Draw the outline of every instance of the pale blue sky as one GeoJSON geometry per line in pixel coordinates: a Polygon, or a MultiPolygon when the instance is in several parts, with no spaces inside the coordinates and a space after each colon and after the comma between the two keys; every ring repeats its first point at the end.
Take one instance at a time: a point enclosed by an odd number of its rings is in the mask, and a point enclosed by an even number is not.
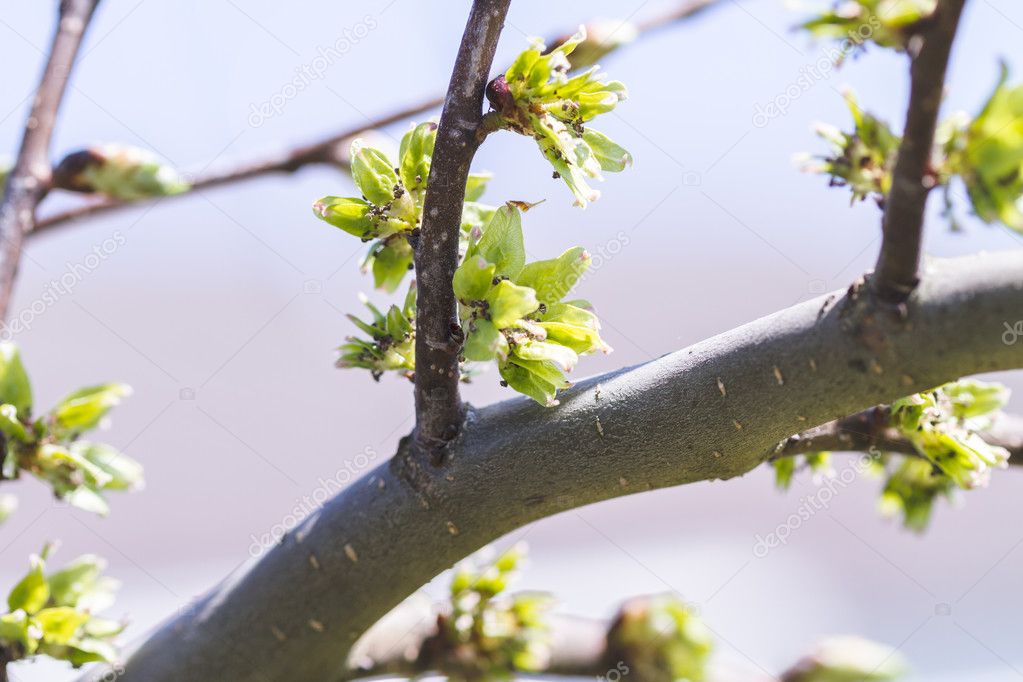
{"type": "MultiPolygon", "coordinates": [[[[30,241],[13,308],[29,309],[48,284],[114,233],[126,241],[19,336],[43,404],[80,384],[117,378],[133,384],[137,393],[116,413],[107,439],[147,465],[148,490],[113,500],[113,515],[104,521],[51,504],[39,484],[19,484],[24,507],[0,532],[0,577],[10,577],[45,538],[64,538],[63,559],[87,550],[105,554],[125,584],[122,607],[136,615],[136,635],[245,559],[250,543],[367,446],[384,458],[411,424],[411,394],[407,383],[332,369],[333,349],[351,329],[341,313],[357,309],[356,292],[372,287],[354,266],[364,246],[312,218],[308,205],[318,196],[351,192],[347,177],[320,167],[122,213],[30,241]]],[[[580,212],[528,140],[501,133],[488,140],[475,165],[495,173],[489,199],[548,200],[526,217],[527,250],[543,258],[576,244],[610,255],[579,291],[598,305],[614,355],[584,360],[577,371],[583,375],[646,360],[848,282],[873,265],[880,214],[872,204],[848,207],[848,194],[795,170],[793,153],[823,150],[809,128],[816,121],[849,122],[839,91],[851,85],[863,105],[899,126],[907,93],[906,60],[874,49],[798,92],[785,115],[754,126],[754,111],[787,92],[826,52],[790,28],[801,15],[771,0],[723,0],[719,9],[630,46],[604,62],[608,73],[628,84],[631,98],[599,126],[635,154],[635,166],[602,184],[603,199],[580,212]]],[[[921,539],[875,517],[876,481],[858,481],[764,560],[752,556],[753,539],[782,523],[815,488],[805,476],[788,495],[776,494],[765,471],[739,481],[706,484],[607,503],[543,522],[528,531],[535,551],[528,586],[558,591],[569,610],[601,613],[630,593],[676,589],[698,604],[717,633],[722,657],[778,670],[823,633],[854,632],[899,645],[927,680],[951,670],[987,671],[993,679],[1008,679],[1023,669],[1016,625],[1023,603],[1016,578],[1023,566],[1018,524],[999,522],[1018,510],[1023,475],[996,474],[992,490],[968,495],[963,510],[938,509],[933,529],[921,539]],[[934,616],[943,603],[953,604],[951,617],[934,616]]],[[[92,142],[119,141],[154,149],[187,172],[252,158],[353,125],[438,92],[446,83],[468,2],[203,0],[105,0],[90,33],[55,138],[55,156],[92,142]],[[318,53],[345,38],[349,47],[270,119],[252,126],[252,107],[281,95],[303,67],[316,68],[318,53]]],[[[970,0],[955,53],[946,108],[976,111],[993,86],[1001,57],[1023,78],[1023,6],[1017,0],[970,0]]],[[[0,151],[14,150],[51,27],[54,2],[1,1],[0,6],[0,151]]],[[[531,36],[556,34],[594,17],[652,16],[671,3],[657,0],[570,2],[514,0],[497,61],[504,64],[531,36]]],[[[944,255],[1022,247],[1020,236],[966,219],[966,232],[950,234],[933,203],[927,251],[944,255]]],[[[508,396],[485,374],[467,393],[478,404],[508,396]]],[[[32,666],[16,671],[18,681],[57,679],[32,666]]]]}

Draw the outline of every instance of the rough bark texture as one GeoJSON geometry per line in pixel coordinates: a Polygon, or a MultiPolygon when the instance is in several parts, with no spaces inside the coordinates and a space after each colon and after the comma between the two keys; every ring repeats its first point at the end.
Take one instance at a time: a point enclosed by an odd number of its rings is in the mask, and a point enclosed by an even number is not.
{"type": "Polygon", "coordinates": [[[466,426],[451,447],[445,469],[419,468],[404,443],[396,457],[342,492],[263,557],[223,582],[188,611],[161,627],[128,658],[123,681],[168,682],[184,679],[321,681],[342,673],[346,654],[359,635],[421,585],[479,547],[526,523],[589,503],[656,488],[741,475],[766,460],[788,435],[969,374],[1023,367],[1023,344],[1003,344],[1004,320],[1017,319],[1023,304],[1023,262],[1018,251],[936,262],[908,304],[906,320],[874,311],[863,294],[843,292],[806,302],[637,367],[582,381],[563,395],[560,407],[547,410],[524,398],[469,412],[466,426]]]}
{"type": "Polygon", "coordinates": [[[926,199],[934,184],[933,171],[930,164],[937,119],[943,94],[945,75],[953,41],[965,0],[939,0],[934,16],[928,20],[910,42],[909,51],[914,54],[911,64],[911,90],[904,132],[893,174],[892,188],[886,199],[883,220],[883,241],[872,282],[875,291],[883,300],[901,304],[917,286],[926,199]]]}
{"type": "Polygon", "coordinates": [[[458,433],[464,413],[459,393],[459,361],[464,335],[457,320],[457,303],[452,286],[452,279],[458,264],[458,247],[465,188],[471,163],[479,144],[477,133],[481,120],[485,86],[510,0],[475,0],[459,48],[439,123],[423,212],[422,231],[414,254],[418,291],[415,360],[416,449],[436,461],[446,444],[458,433]]]}

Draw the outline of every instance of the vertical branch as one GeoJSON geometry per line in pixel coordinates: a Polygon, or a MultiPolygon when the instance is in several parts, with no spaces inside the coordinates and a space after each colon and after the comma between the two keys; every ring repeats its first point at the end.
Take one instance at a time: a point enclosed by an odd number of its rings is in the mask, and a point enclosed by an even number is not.
{"type": "Polygon", "coordinates": [[[883,222],[883,241],[872,281],[873,290],[884,300],[896,303],[904,302],[917,286],[920,259],[925,205],[928,194],[934,183],[930,160],[949,56],[965,0],[939,0],[935,13],[922,24],[918,33],[910,40],[909,49],[911,56],[911,90],[905,127],[893,174],[892,188],[886,200],[883,222]]]}
{"type": "Polygon", "coordinates": [[[424,208],[421,232],[415,255],[418,290],[415,361],[416,445],[419,450],[437,454],[457,433],[463,418],[463,408],[458,390],[459,374],[458,360],[464,335],[458,324],[456,299],[452,287],[452,277],[457,266],[459,234],[465,187],[471,162],[479,145],[476,132],[482,118],[484,91],[498,41],[510,0],[475,0],[460,45],[441,115],[424,208]]]}
{"type": "Polygon", "coordinates": [[[36,207],[49,190],[51,178],[49,149],[58,110],[63,97],[68,79],[85,31],[99,0],[61,0],[59,8],[59,21],[43,74],[35,95],[29,116],[26,121],[21,145],[14,167],[9,177],[0,208],[0,320],[6,315],[20,258],[24,237],[32,229],[36,207]]]}

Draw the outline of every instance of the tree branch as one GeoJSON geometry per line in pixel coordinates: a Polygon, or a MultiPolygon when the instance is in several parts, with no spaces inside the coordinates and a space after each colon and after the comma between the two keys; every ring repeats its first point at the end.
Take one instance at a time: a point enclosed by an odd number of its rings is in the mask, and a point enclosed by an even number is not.
{"type": "MultiPolygon", "coordinates": [[[[850,416],[830,422],[789,437],[778,445],[771,459],[823,451],[865,452],[875,448],[881,451],[916,456],[917,452],[913,445],[896,430],[888,427],[889,413],[886,406],[878,406],[850,416]]],[[[980,434],[988,444],[1005,448],[1010,454],[1009,465],[1023,465],[1023,418],[1012,415],[999,415],[991,429],[980,434]]]]}
{"type": "Polygon", "coordinates": [[[908,49],[912,55],[911,68],[911,89],[905,127],[892,177],[892,187],[886,199],[882,222],[883,240],[874,274],[871,279],[873,291],[884,300],[893,303],[903,303],[917,286],[926,199],[934,183],[934,173],[930,163],[949,56],[965,0],[939,0],[934,15],[923,22],[918,33],[911,38],[908,49]]]}
{"type": "Polygon", "coordinates": [[[416,323],[415,366],[416,446],[436,460],[445,445],[458,434],[464,413],[459,392],[459,360],[464,334],[458,323],[456,298],[453,291],[452,279],[458,264],[459,237],[465,189],[471,162],[479,145],[477,130],[483,117],[484,91],[510,0],[474,0],[456,59],[439,123],[424,205],[421,232],[415,251],[415,264],[418,293],[416,323]]]}
{"type": "MultiPolygon", "coordinates": [[[[439,97],[434,97],[408,106],[369,122],[338,133],[316,142],[300,146],[264,159],[245,162],[231,168],[202,175],[196,179],[186,193],[236,183],[267,175],[281,173],[292,173],[309,165],[320,164],[332,165],[345,169],[349,167],[347,143],[352,139],[371,130],[397,123],[439,106],[444,101],[439,97]]],[[[32,234],[40,234],[82,218],[106,214],[119,209],[145,204],[153,200],[130,201],[113,199],[105,199],[88,203],[39,219],[32,234]]]]}
{"type": "Polygon", "coordinates": [[[64,95],[67,82],[86,29],[99,0],[62,0],[59,7],[58,24],[43,74],[26,121],[21,145],[0,206],[0,320],[4,317],[8,308],[21,253],[24,237],[33,227],[35,209],[49,190],[51,174],[49,149],[58,110],[64,95]]]}
{"type": "Polygon", "coordinates": [[[598,501],[667,486],[739,476],[770,458],[777,444],[792,433],[968,375],[1023,367],[1023,343],[1002,343],[1004,321],[1018,317],[1023,266],[1020,252],[1000,252],[934,263],[934,275],[923,282],[907,305],[913,325],[874,310],[873,342],[869,349],[850,326],[842,291],[809,301],[637,367],[582,381],[562,395],[560,407],[545,409],[523,397],[469,412],[465,427],[450,447],[446,468],[410,470],[407,438],[393,459],[345,489],[268,552],[204,596],[194,608],[163,625],[128,658],[122,682],[170,682],[185,679],[228,679],[239,682],[286,679],[296,682],[319,682],[341,673],[348,652],[359,635],[428,580],[483,545],[529,522],[598,501]]]}
{"type": "MultiPolygon", "coordinates": [[[[201,175],[196,178],[190,191],[200,190],[244,181],[272,174],[291,173],[310,165],[325,164],[347,169],[348,163],[346,143],[352,139],[373,130],[400,122],[441,106],[444,102],[444,95],[438,95],[347,130],[329,136],[322,140],[301,146],[267,158],[248,161],[218,172],[201,175]]],[[[105,199],[90,202],[38,219],[31,235],[40,234],[83,218],[103,215],[124,208],[143,205],[154,200],[131,201],[105,199]]],[[[640,35],[648,35],[698,14],[709,8],[722,4],[721,0],[687,0],[662,14],[656,15],[636,25],[640,35]]],[[[175,196],[186,196],[186,192],[175,196]]]]}

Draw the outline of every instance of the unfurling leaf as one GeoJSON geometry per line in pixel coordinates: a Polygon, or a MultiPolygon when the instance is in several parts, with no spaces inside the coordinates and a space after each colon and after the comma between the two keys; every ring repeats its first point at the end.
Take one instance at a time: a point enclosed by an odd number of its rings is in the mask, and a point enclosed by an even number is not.
{"type": "Polygon", "coordinates": [[[395,371],[410,378],[415,367],[414,349],[415,335],[416,291],[414,280],[410,286],[402,307],[391,306],[387,313],[382,312],[362,296],[363,303],[371,313],[371,320],[365,321],[352,315],[347,317],[370,338],[349,337],[340,348],[341,353],[336,366],[343,368],[361,368],[369,370],[374,379],[379,379],[385,371],[395,371]]]}
{"type": "Polygon", "coordinates": [[[853,133],[844,133],[831,126],[821,124],[817,126],[817,134],[831,146],[830,155],[818,157],[819,163],[807,162],[803,170],[830,175],[832,186],[847,186],[852,190],[852,202],[871,197],[881,206],[891,188],[892,174],[900,140],[886,124],[860,108],[852,92],[846,92],[845,98],[854,122],[853,133]]]}
{"type": "Polygon", "coordinates": [[[0,646],[4,651],[6,662],[41,654],[69,662],[75,667],[94,661],[113,662],[118,654],[111,641],[124,629],[124,624],[99,617],[95,614],[110,606],[118,583],[101,575],[105,562],[91,555],[80,557],[66,567],[47,576],[44,571],[49,547],[40,554],[30,557],[30,572],[14,587],[8,598],[9,613],[0,616],[0,646]]]}
{"type": "Polygon", "coordinates": [[[1023,231],[1023,211],[1020,206],[1023,195],[1023,85],[1010,86],[1006,84],[1008,73],[1004,64],[997,86],[980,113],[965,128],[953,145],[955,149],[950,154],[950,168],[961,175],[976,215],[986,223],[998,221],[1017,231],[1023,231]]]}
{"type": "Polygon", "coordinates": [[[589,266],[590,258],[582,248],[570,249],[556,259],[526,264],[520,210],[511,202],[495,212],[480,234],[471,236],[465,256],[453,279],[454,290],[459,302],[459,318],[466,337],[463,352],[465,360],[482,362],[496,359],[504,384],[546,406],[557,405],[556,392],[570,385],[564,374],[574,368],[580,355],[609,349],[599,336],[599,324],[594,313],[562,300],[589,266]]]}
{"type": "MultiPolygon", "coordinates": [[[[631,161],[631,155],[604,135],[589,128],[588,124],[595,116],[612,111],[626,96],[626,89],[619,81],[606,81],[597,66],[575,73],[569,57],[578,46],[586,45],[587,33],[583,26],[577,33],[549,52],[541,41],[536,41],[514,61],[511,67],[488,86],[487,95],[493,109],[491,116],[496,126],[535,138],[544,156],[554,168],[556,178],[562,178],[574,195],[576,205],[583,207],[600,196],[589,184],[589,180],[602,180],[601,171],[617,172],[623,170],[631,161]]],[[[589,54],[581,54],[580,65],[594,57],[592,49],[589,54]]]]}

